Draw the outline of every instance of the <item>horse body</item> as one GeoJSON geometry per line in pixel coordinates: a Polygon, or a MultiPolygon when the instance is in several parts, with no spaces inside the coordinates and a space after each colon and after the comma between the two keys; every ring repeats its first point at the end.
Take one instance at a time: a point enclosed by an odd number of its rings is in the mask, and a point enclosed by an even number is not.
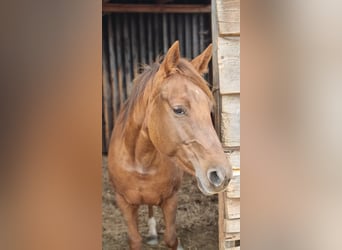
{"type": "Polygon", "coordinates": [[[125,104],[118,117],[112,136],[109,149],[108,160],[109,173],[115,190],[116,201],[127,223],[130,245],[130,249],[141,249],[141,243],[142,239],[138,231],[137,220],[138,205],[145,204],[149,205],[149,236],[156,239],[157,237],[153,215],[152,205],[159,205],[162,209],[165,222],[164,240],[171,249],[181,249],[176,236],[175,225],[177,202],[177,192],[180,186],[184,171],[196,176],[199,188],[204,194],[209,195],[217,193],[225,189],[231,177],[231,167],[223,152],[220,142],[213,127],[210,115],[214,102],[212,95],[201,75],[207,70],[207,66],[211,56],[211,46],[191,62],[179,57],[179,45],[176,41],[169,50],[161,64],[156,63],[137,78],[131,95],[125,104]]]}
{"type": "MultiPolygon", "coordinates": [[[[143,204],[154,205],[159,205],[166,199],[179,189],[181,181],[184,172],[179,168],[175,168],[169,159],[158,152],[153,148],[146,147],[145,151],[135,154],[133,156],[128,153],[130,151],[124,143],[120,143],[111,148],[110,152],[115,159],[118,159],[110,166],[110,171],[115,174],[111,176],[114,187],[116,193],[124,196],[126,201],[130,204],[135,205],[143,204]]],[[[138,148],[143,146],[147,143],[141,139],[133,140],[130,145],[136,145],[138,148]]]]}

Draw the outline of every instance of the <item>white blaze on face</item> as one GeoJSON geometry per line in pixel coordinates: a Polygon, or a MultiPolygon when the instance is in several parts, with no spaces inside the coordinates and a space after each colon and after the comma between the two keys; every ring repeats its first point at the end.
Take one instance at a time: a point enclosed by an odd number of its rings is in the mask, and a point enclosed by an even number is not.
{"type": "Polygon", "coordinates": [[[156,223],[156,221],[154,217],[151,217],[150,219],[149,217],[148,224],[149,229],[148,236],[157,236],[156,223]]]}

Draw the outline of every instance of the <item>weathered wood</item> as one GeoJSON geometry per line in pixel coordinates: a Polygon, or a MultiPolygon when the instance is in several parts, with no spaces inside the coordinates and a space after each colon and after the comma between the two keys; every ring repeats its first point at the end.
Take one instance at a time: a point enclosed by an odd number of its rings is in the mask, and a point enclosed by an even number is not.
{"type": "Polygon", "coordinates": [[[197,56],[199,53],[199,49],[198,32],[198,16],[197,14],[193,14],[192,17],[192,35],[193,53],[193,57],[197,56]]]}
{"type": "Polygon", "coordinates": [[[219,132],[223,147],[228,151],[227,153],[233,168],[233,177],[224,195],[219,202],[219,209],[222,209],[220,202],[224,202],[224,228],[219,227],[219,249],[240,249],[240,166],[240,37],[240,1],[238,0],[218,0],[212,2],[212,15],[213,67],[213,75],[214,91],[219,93],[218,105],[219,123],[220,127],[219,132]],[[225,236],[222,240],[222,232],[225,236]]]}
{"type": "MultiPolygon", "coordinates": [[[[240,239],[234,240],[233,239],[231,240],[226,240],[225,243],[225,250],[239,249],[240,245],[240,239]]],[[[231,233],[235,235],[238,234],[240,233],[238,233],[231,233]]],[[[240,236],[238,237],[240,238],[240,236]]]]}
{"type": "MultiPolygon", "coordinates": [[[[212,6],[213,10],[211,17],[212,21],[212,38],[213,36],[212,43],[213,49],[212,56],[212,60],[213,78],[212,82],[213,86],[213,89],[212,89],[216,103],[217,104],[215,110],[215,128],[217,133],[220,139],[222,137],[221,132],[221,99],[219,91],[220,85],[219,87],[220,76],[219,78],[218,56],[217,52],[218,50],[218,46],[217,39],[218,35],[217,18],[216,5],[213,0],[212,2],[212,6]]],[[[200,50],[202,51],[201,44],[200,46],[200,50]]]]}
{"type": "Polygon", "coordinates": [[[226,250],[240,250],[240,246],[236,247],[228,247],[224,249],[226,250]]]}
{"type": "MultiPolygon", "coordinates": [[[[152,24],[154,27],[153,34],[163,34],[160,30],[161,21],[159,19],[159,14],[153,14],[153,17],[152,24]]],[[[159,55],[161,51],[159,47],[160,43],[160,38],[162,38],[163,37],[159,35],[155,35],[154,38],[154,46],[153,46],[155,51],[154,55],[159,55]]],[[[155,58],[154,59],[155,61],[155,58]]]]}
{"type": "Polygon", "coordinates": [[[236,175],[235,177],[234,175],[230,182],[227,189],[226,194],[226,195],[225,199],[232,198],[240,198],[240,175],[236,175]]]}
{"type": "Polygon", "coordinates": [[[239,170],[240,168],[240,151],[235,150],[227,153],[226,154],[232,166],[233,170],[239,170]]]}
{"type": "Polygon", "coordinates": [[[168,42],[169,40],[168,35],[167,18],[167,14],[164,13],[162,16],[162,22],[163,38],[163,48],[161,52],[163,53],[161,54],[165,54],[167,52],[168,46],[168,42]]]}
{"type": "Polygon", "coordinates": [[[227,198],[225,201],[225,219],[236,219],[240,218],[240,199],[238,198],[227,198]]]}
{"type": "Polygon", "coordinates": [[[140,64],[143,65],[147,63],[146,55],[146,51],[147,48],[146,41],[146,36],[144,26],[144,14],[140,13],[142,14],[139,14],[139,28],[140,46],[142,49],[138,50],[140,51],[140,64]],[[143,48],[146,48],[145,50],[143,48]]]}
{"type": "Polygon", "coordinates": [[[148,15],[147,18],[147,35],[148,43],[147,41],[148,60],[148,64],[152,64],[154,62],[153,53],[154,50],[153,45],[153,39],[154,37],[152,29],[152,15],[148,15]]]}
{"type": "Polygon", "coordinates": [[[218,194],[218,200],[219,204],[218,209],[219,216],[218,220],[219,228],[219,250],[224,250],[225,248],[225,244],[224,246],[225,240],[225,235],[224,210],[225,194],[226,193],[222,192],[218,194]]]}
{"type": "Polygon", "coordinates": [[[205,38],[204,29],[204,16],[202,15],[200,15],[200,18],[199,23],[201,32],[200,35],[200,42],[199,40],[200,46],[200,51],[203,51],[205,49],[205,45],[204,36],[205,38]]]}
{"type": "MultiPolygon", "coordinates": [[[[184,46],[185,42],[184,36],[185,30],[185,26],[184,24],[185,20],[184,15],[178,15],[177,18],[179,21],[177,23],[177,30],[176,39],[178,39],[181,47],[184,46]]],[[[180,53],[183,57],[185,55],[185,51],[181,49],[180,53]]]]}
{"type": "Polygon", "coordinates": [[[222,100],[221,121],[221,130],[222,142],[224,147],[236,147],[240,146],[240,99],[239,95],[226,95],[222,96],[222,100]]]}
{"type": "Polygon", "coordinates": [[[135,17],[131,17],[132,19],[130,23],[131,35],[131,43],[132,59],[133,59],[132,63],[133,71],[133,75],[132,79],[133,79],[137,76],[138,72],[138,47],[137,30],[137,16],[133,16],[135,17]]]}
{"type": "Polygon", "coordinates": [[[220,94],[232,94],[240,92],[240,37],[218,37],[217,41],[218,45],[218,52],[217,50],[218,58],[218,64],[220,79],[220,94]]]}
{"type": "Polygon", "coordinates": [[[225,250],[236,249],[238,247],[240,247],[240,234],[239,232],[237,233],[226,233],[225,236],[225,243],[224,241],[225,250]]]}
{"type": "Polygon", "coordinates": [[[131,56],[130,54],[132,50],[130,49],[130,45],[129,38],[130,40],[129,33],[129,28],[128,30],[129,25],[129,21],[131,22],[132,20],[128,20],[127,14],[124,14],[123,19],[123,27],[125,27],[123,30],[123,37],[124,41],[123,46],[124,56],[124,65],[126,89],[125,88],[126,94],[126,99],[130,94],[132,86],[132,80],[131,71],[132,67],[131,56]]]}
{"type": "Polygon", "coordinates": [[[218,24],[220,36],[225,35],[236,35],[240,34],[240,0],[217,0],[216,3],[218,24]]]}
{"type": "Polygon", "coordinates": [[[230,220],[226,219],[224,220],[225,226],[225,232],[228,233],[236,233],[240,232],[240,219],[234,219],[230,220]]]}
{"type": "MultiPolygon", "coordinates": [[[[170,31],[170,40],[171,42],[176,40],[176,29],[175,14],[170,14],[170,29],[169,27],[170,31]]],[[[166,53],[168,48],[170,45],[168,44],[167,44],[165,49],[164,47],[164,54],[166,53]]]]}
{"type": "Polygon", "coordinates": [[[107,3],[103,3],[102,8],[102,12],[107,13],[211,13],[211,6],[203,4],[164,4],[166,5],[160,4],[121,4],[107,3]]]}
{"type": "Polygon", "coordinates": [[[118,68],[117,72],[118,76],[118,92],[120,108],[123,103],[125,99],[124,86],[124,72],[122,65],[123,65],[123,61],[121,53],[123,47],[122,45],[121,38],[122,34],[121,29],[123,28],[121,23],[121,16],[116,14],[115,18],[115,22],[116,22],[115,26],[116,50],[115,50],[118,68]]]}
{"type": "Polygon", "coordinates": [[[236,241],[240,240],[240,233],[225,233],[225,241],[236,241]]]}
{"type": "Polygon", "coordinates": [[[185,14],[185,23],[182,25],[185,25],[185,57],[189,59],[191,59],[192,56],[191,49],[192,46],[190,45],[192,44],[191,35],[192,30],[191,23],[190,15],[185,14]]]}
{"type": "Polygon", "coordinates": [[[111,107],[112,107],[111,100],[112,102],[111,89],[110,82],[108,78],[109,74],[108,71],[108,67],[106,57],[104,56],[105,52],[105,45],[103,41],[102,52],[103,53],[102,60],[102,81],[103,101],[103,111],[104,115],[103,116],[104,120],[105,132],[104,131],[105,137],[105,151],[107,151],[109,140],[111,133],[113,125],[113,113],[111,107]]]}

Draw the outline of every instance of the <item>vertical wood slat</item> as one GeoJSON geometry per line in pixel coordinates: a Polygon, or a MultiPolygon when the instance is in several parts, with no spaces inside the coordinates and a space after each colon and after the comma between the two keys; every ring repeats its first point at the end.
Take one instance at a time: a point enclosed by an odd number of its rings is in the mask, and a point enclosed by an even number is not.
{"type": "Polygon", "coordinates": [[[153,59],[152,60],[154,61],[156,56],[160,54],[160,47],[159,49],[160,41],[160,37],[162,37],[158,34],[163,34],[160,31],[159,26],[160,28],[160,21],[159,19],[160,15],[158,14],[154,14],[154,20],[153,18],[152,23],[154,23],[154,31],[153,31],[155,43],[153,47],[154,47],[154,55],[155,55],[153,59]]]}
{"type": "Polygon", "coordinates": [[[204,19],[203,15],[200,15],[199,19],[200,31],[200,35],[199,37],[200,39],[199,43],[200,47],[200,51],[203,51],[204,49],[204,34],[205,36],[204,31],[204,19]]]}
{"type": "Polygon", "coordinates": [[[199,53],[199,45],[198,34],[199,36],[198,29],[198,16],[199,15],[195,14],[193,15],[192,16],[192,41],[193,53],[193,57],[197,56],[199,53]]]}
{"type": "Polygon", "coordinates": [[[131,22],[130,22],[131,40],[132,61],[133,73],[133,79],[137,76],[138,72],[138,36],[136,28],[137,26],[137,17],[135,16],[133,16],[131,22]]]}
{"type": "Polygon", "coordinates": [[[117,61],[118,68],[117,66],[118,78],[118,93],[120,106],[121,106],[124,100],[123,84],[124,80],[123,68],[122,65],[123,65],[121,53],[120,53],[122,49],[121,36],[121,15],[116,15],[115,23],[116,39],[116,51],[115,49],[117,61]]]}
{"type": "MultiPolygon", "coordinates": [[[[109,140],[111,133],[111,132],[113,125],[113,113],[111,107],[112,106],[111,102],[112,98],[111,93],[111,89],[110,82],[108,78],[109,75],[107,61],[105,56],[103,56],[102,59],[102,80],[103,100],[103,108],[104,112],[103,116],[104,120],[104,132],[105,138],[104,146],[106,150],[108,148],[109,140]]],[[[104,43],[103,41],[103,51],[103,55],[105,54],[104,43]]]]}
{"type": "Polygon", "coordinates": [[[189,59],[191,59],[192,55],[191,50],[192,45],[191,47],[191,21],[190,16],[191,15],[187,14],[185,16],[185,57],[189,59]]]}
{"type": "Polygon", "coordinates": [[[178,39],[181,47],[181,55],[183,55],[185,54],[184,47],[184,15],[177,15],[177,20],[180,20],[177,23],[177,35],[176,39],[178,39]]]}
{"type": "Polygon", "coordinates": [[[146,40],[145,32],[144,19],[144,14],[140,13],[142,14],[139,14],[139,22],[140,40],[140,62],[141,64],[145,64],[147,63],[146,56],[146,47],[147,49],[146,40]]]}
{"type": "Polygon", "coordinates": [[[152,15],[148,15],[147,18],[147,27],[148,33],[147,31],[148,40],[148,44],[147,48],[148,54],[148,64],[150,64],[152,63],[154,59],[153,58],[153,45],[152,28],[152,15]]]}
{"type": "MultiPolygon", "coordinates": [[[[170,14],[170,40],[171,42],[176,40],[175,36],[176,34],[176,29],[175,18],[175,14],[170,14]]],[[[166,50],[164,53],[166,53],[167,49],[166,50]]]]}
{"type": "Polygon", "coordinates": [[[162,53],[165,54],[167,52],[168,48],[168,38],[169,40],[167,29],[167,14],[163,13],[162,16],[162,22],[163,38],[163,48],[162,53]]]}
{"type": "MultiPolygon", "coordinates": [[[[108,151],[108,149],[106,144],[107,140],[106,142],[105,127],[105,121],[104,112],[102,112],[102,154],[106,154],[108,151]]],[[[102,101],[102,109],[104,109],[103,106],[104,108],[103,102],[103,98],[102,101]]],[[[103,92],[103,89],[102,90],[103,92]]]]}
{"type": "Polygon", "coordinates": [[[124,61],[125,81],[125,95],[126,93],[125,99],[129,96],[132,84],[131,71],[132,68],[131,63],[131,55],[129,31],[128,27],[129,27],[128,19],[127,14],[124,14],[123,19],[123,36],[124,40],[123,45],[124,49],[122,52],[124,53],[123,57],[124,61]]]}

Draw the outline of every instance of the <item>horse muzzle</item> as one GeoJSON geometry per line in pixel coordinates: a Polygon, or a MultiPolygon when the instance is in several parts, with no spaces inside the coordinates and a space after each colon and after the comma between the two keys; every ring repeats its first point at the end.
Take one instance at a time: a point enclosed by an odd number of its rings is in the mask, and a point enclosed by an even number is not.
{"type": "Polygon", "coordinates": [[[205,175],[197,176],[197,180],[198,186],[201,192],[206,195],[211,195],[219,193],[223,191],[227,188],[231,178],[231,171],[226,172],[223,168],[217,167],[213,168],[210,168],[207,172],[205,177],[205,175]]]}

